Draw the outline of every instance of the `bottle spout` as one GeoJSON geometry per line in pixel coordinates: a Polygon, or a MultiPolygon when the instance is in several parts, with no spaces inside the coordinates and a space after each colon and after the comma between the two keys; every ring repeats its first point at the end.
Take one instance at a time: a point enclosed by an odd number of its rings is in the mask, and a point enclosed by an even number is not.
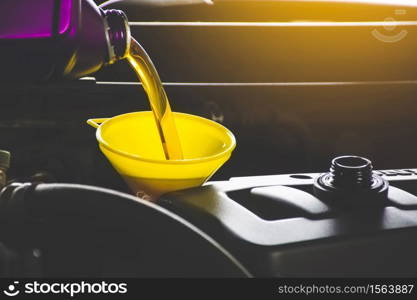
{"type": "Polygon", "coordinates": [[[123,11],[114,9],[103,10],[106,36],[108,47],[108,59],[107,63],[111,64],[121,59],[125,58],[128,54],[130,46],[131,36],[130,29],[127,17],[123,11]]]}

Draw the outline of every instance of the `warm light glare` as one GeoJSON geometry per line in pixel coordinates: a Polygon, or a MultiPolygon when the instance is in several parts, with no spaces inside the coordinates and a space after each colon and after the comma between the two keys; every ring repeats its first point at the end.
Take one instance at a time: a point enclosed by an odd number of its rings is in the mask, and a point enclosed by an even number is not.
{"type": "Polygon", "coordinates": [[[129,22],[129,26],[165,26],[170,27],[174,26],[183,27],[370,27],[393,26],[417,26],[417,21],[377,21],[357,22],[353,22],[309,21],[278,22],[167,22],[129,22]]]}
{"type": "MultiPolygon", "coordinates": [[[[384,5],[405,6],[413,6],[417,7],[417,1],[415,0],[325,0],[320,2],[332,2],[353,3],[363,3],[367,4],[384,5]]],[[[318,2],[315,0],[300,0],[298,1],[305,2],[318,2]]]]}

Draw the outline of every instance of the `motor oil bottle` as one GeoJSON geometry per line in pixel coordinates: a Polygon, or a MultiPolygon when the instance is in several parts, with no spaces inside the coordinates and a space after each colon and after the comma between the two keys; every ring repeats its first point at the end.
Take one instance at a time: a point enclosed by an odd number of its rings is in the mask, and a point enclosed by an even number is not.
{"type": "Polygon", "coordinates": [[[130,38],[130,32],[126,16],[122,11],[113,9],[105,10],[98,7],[93,0],[46,0],[38,1],[16,0],[1,0],[0,7],[3,16],[0,20],[0,54],[3,59],[0,74],[0,80],[21,82],[28,81],[44,81],[65,78],[79,78],[95,72],[105,65],[110,64],[126,56],[129,48],[130,38]]]}

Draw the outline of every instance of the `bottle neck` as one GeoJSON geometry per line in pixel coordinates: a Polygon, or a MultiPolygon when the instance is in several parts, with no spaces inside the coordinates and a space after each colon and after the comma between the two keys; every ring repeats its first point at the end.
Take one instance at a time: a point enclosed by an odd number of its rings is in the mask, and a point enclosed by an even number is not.
{"type": "Polygon", "coordinates": [[[114,9],[103,10],[105,28],[108,47],[108,59],[107,63],[111,64],[121,59],[125,58],[128,54],[130,46],[131,37],[130,30],[127,17],[123,11],[114,9]]]}

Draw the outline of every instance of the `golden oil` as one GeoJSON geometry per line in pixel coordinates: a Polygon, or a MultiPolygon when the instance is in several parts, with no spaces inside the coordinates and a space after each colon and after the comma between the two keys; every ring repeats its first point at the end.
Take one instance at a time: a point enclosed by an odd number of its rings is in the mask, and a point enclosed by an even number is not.
{"type": "Polygon", "coordinates": [[[167,160],[179,160],[183,159],[182,149],[174,119],[167,95],[164,89],[157,71],[150,57],[138,42],[132,38],[129,52],[127,59],[139,78],[145,91],[146,92],[152,109],[164,152],[167,160]]]}

